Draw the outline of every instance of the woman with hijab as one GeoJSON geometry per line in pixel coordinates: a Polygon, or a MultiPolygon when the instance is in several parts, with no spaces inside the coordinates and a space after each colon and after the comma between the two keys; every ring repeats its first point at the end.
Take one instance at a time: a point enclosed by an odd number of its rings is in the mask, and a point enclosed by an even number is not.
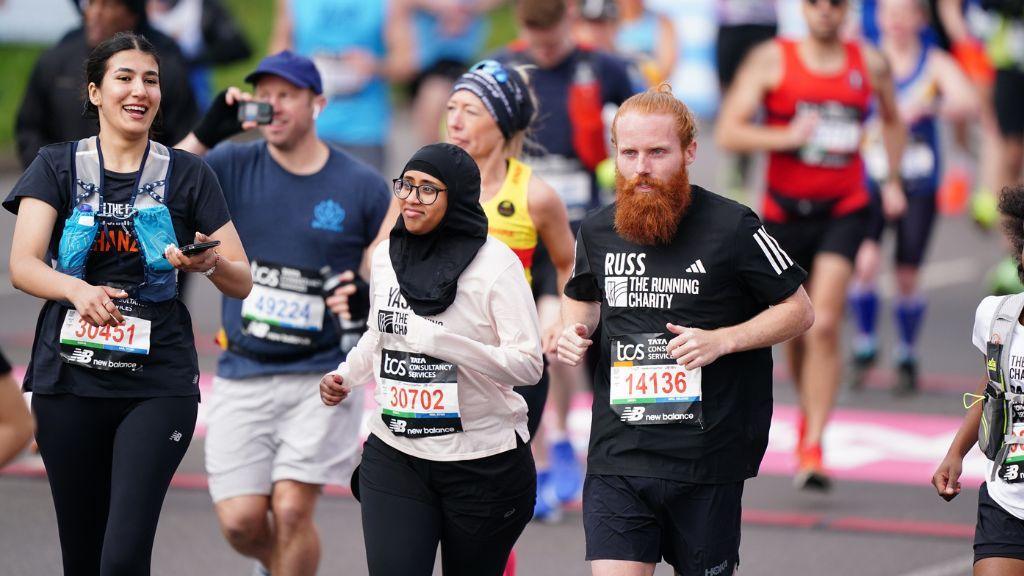
{"type": "Polygon", "coordinates": [[[527,405],[512,387],[535,384],[541,376],[542,362],[537,314],[521,262],[505,244],[487,236],[488,222],[480,203],[480,173],[470,154],[453,144],[434,144],[421,148],[406,165],[400,178],[394,180],[394,193],[401,201],[401,214],[388,239],[376,248],[371,262],[371,319],[366,333],[338,369],[322,378],[320,390],[324,403],[333,406],[346,399],[352,387],[375,381],[379,416],[372,419],[362,461],[352,485],[360,500],[369,571],[372,576],[431,575],[437,547],[441,543],[443,574],[501,575],[512,547],[533,514],[536,484],[535,466],[528,447],[527,405]]]}

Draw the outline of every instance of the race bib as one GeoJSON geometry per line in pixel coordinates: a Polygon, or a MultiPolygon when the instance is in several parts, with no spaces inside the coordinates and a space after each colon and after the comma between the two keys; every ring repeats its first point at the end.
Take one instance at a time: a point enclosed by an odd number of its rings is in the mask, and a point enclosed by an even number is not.
{"type": "Polygon", "coordinates": [[[394,435],[412,438],[419,438],[452,434],[463,430],[459,405],[457,378],[457,366],[452,363],[422,354],[383,349],[381,355],[380,376],[382,419],[394,435]]]}
{"type": "Polygon", "coordinates": [[[667,354],[667,346],[672,334],[643,333],[613,337],[611,341],[611,365],[609,399],[612,410],[626,423],[632,425],[643,425],[681,423],[703,427],[702,406],[701,369],[688,371],[667,354]]]}
{"type": "Polygon", "coordinates": [[[65,363],[97,370],[137,372],[143,370],[143,361],[150,351],[151,321],[132,316],[124,312],[132,307],[116,301],[126,324],[117,327],[105,326],[100,327],[89,325],[74,308],[66,312],[60,331],[60,356],[65,363]]]}
{"type": "Polygon", "coordinates": [[[837,168],[846,166],[850,163],[861,146],[862,134],[861,115],[856,108],[844,106],[836,102],[829,102],[822,104],[815,104],[802,102],[797,105],[797,115],[817,113],[818,121],[809,140],[799,151],[800,160],[807,165],[837,168]]]}
{"type": "MultiPolygon", "coordinates": [[[[1024,445],[1010,444],[1007,448],[1006,457],[998,472],[999,477],[1006,483],[1013,484],[1024,482],[1024,445]]],[[[1012,403],[1010,407],[1013,424],[1012,429],[1012,435],[1019,437],[1024,437],[1024,404],[1012,403]]]]}
{"type": "Polygon", "coordinates": [[[326,307],[322,294],[323,279],[320,272],[262,262],[253,261],[251,267],[253,278],[253,289],[242,305],[242,328],[247,335],[268,341],[309,348],[314,345],[316,335],[322,331],[326,307]]]}
{"type": "MultiPolygon", "coordinates": [[[[934,176],[936,168],[936,159],[935,154],[931,146],[924,142],[911,140],[904,151],[901,164],[901,176],[906,181],[912,181],[930,179],[934,176]]],[[[864,160],[869,175],[874,182],[883,182],[888,178],[889,172],[888,158],[884,146],[880,140],[872,139],[865,151],[864,160]]]]}
{"type": "Polygon", "coordinates": [[[534,172],[538,175],[554,189],[566,205],[570,221],[581,220],[592,205],[593,196],[590,176],[577,161],[555,156],[551,156],[536,160],[531,159],[529,163],[534,172]]]}

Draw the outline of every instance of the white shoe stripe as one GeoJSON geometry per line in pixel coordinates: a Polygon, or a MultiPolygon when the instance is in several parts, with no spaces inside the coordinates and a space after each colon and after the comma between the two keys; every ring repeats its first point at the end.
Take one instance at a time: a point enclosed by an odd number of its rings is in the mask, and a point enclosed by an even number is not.
{"type": "Polygon", "coordinates": [[[782,271],[769,250],[764,241],[757,232],[752,236],[764,253],[769,262],[777,274],[781,275],[782,271]]]}

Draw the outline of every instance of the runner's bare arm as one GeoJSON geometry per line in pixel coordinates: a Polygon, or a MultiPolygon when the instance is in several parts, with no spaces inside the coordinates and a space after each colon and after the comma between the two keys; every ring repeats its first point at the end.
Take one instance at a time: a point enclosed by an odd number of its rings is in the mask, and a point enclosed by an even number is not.
{"type": "Polygon", "coordinates": [[[189,257],[183,254],[179,248],[170,246],[165,253],[167,260],[179,270],[204,273],[214,267],[214,272],[208,276],[213,283],[222,294],[233,298],[244,299],[252,289],[252,277],[249,262],[234,225],[230,221],[208,236],[196,231],[195,242],[202,242],[216,240],[221,242],[220,246],[189,257]]]}
{"type": "Polygon", "coordinates": [[[34,424],[32,417],[25,403],[18,385],[9,372],[0,376],[0,467],[4,466],[8,461],[19,453],[27,444],[32,436],[34,424]]]}
{"type": "Polygon", "coordinates": [[[293,22],[291,16],[289,5],[290,0],[277,0],[275,3],[275,15],[273,27],[271,32],[270,39],[267,49],[267,54],[274,54],[283,50],[292,49],[294,43],[293,34],[293,22]]]}
{"type": "Polygon", "coordinates": [[[25,197],[20,200],[10,256],[9,268],[12,285],[23,292],[46,300],[70,302],[87,322],[96,326],[119,326],[123,320],[119,311],[108,304],[111,298],[127,297],[124,292],[105,286],[96,286],[53,269],[46,257],[58,212],[46,202],[33,198],[25,197]]]}
{"type": "Polygon", "coordinates": [[[574,259],[574,238],[569,225],[567,211],[564,203],[552,187],[534,174],[529,181],[529,213],[536,227],[541,240],[549,254],[557,274],[557,292],[561,295],[564,285],[568,280],[572,270],[574,259]]]}
{"type": "MultiPolygon", "coordinates": [[[[937,491],[939,496],[948,501],[956,497],[960,492],[961,487],[958,480],[962,471],[962,463],[965,456],[977,442],[982,410],[981,402],[976,402],[968,411],[945,456],[933,475],[932,482],[937,491]]],[[[987,382],[983,379],[974,393],[981,396],[984,392],[987,382]]]]}
{"type": "Polygon", "coordinates": [[[976,116],[979,108],[979,104],[976,90],[955,60],[943,51],[933,50],[930,55],[932,68],[932,76],[936,83],[941,98],[940,105],[940,113],[943,118],[950,120],[961,120],[976,116]]]}
{"type": "Polygon", "coordinates": [[[906,200],[900,179],[902,159],[908,136],[906,127],[900,117],[891,68],[886,58],[877,50],[862,43],[862,51],[877,101],[878,114],[882,125],[882,135],[888,163],[890,167],[888,179],[881,185],[881,196],[883,208],[886,218],[893,219],[902,215],[906,208],[906,200]]]}
{"type": "Polygon", "coordinates": [[[725,98],[715,130],[715,138],[718,145],[731,151],[742,152],[789,150],[797,148],[810,136],[812,126],[768,127],[755,123],[755,117],[762,104],[765,94],[781,81],[782,71],[782,58],[780,48],[773,42],[767,42],[753,49],[744,61],[731,88],[725,98]]]}
{"type": "Polygon", "coordinates": [[[814,312],[805,289],[801,286],[790,296],[741,324],[712,330],[703,330],[670,324],[666,327],[677,336],[670,341],[667,349],[671,356],[688,369],[693,369],[710,364],[723,355],[772,346],[802,334],[814,323],[814,312]]]}
{"type": "Polygon", "coordinates": [[[429,42],[433,39],[417,39],[415,27],[412,20],[412,10],[407,0],[392,0],[388,5],[384,31],[386,48],[386,54],[380,65],[379,73],[391,82],[404,82],[409,80],[416,74],[416,65],[415,48],[419,42],[429,42]]]}

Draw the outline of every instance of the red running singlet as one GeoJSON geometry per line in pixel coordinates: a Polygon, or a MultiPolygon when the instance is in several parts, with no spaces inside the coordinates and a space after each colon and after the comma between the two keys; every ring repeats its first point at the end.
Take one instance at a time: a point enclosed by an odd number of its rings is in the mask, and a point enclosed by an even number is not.
{"type": "Polygon", "coordinates": [[[798,41],[777,39],[783,55],[783,78],[779,86],[766,95],[765,104],[767,115],[766,124],[770,126],[786,126],[799,114],[814,112],[818,113],[819,121],[809,141],[798,150],[770,152],[767,179],[768,192],[765,196],[763,214],[765,221],[784,222],[794,217],[820,215],[836,217],[851,213],[867,205],[869,201],[860,153],[864,121],[868,115],[872,92],[868,72],[859,46],[854,42],[845,42],[846,60],[844,68],[837,73],[824,75],[811,72],[804,64],[798,52],[798,41]]]}

